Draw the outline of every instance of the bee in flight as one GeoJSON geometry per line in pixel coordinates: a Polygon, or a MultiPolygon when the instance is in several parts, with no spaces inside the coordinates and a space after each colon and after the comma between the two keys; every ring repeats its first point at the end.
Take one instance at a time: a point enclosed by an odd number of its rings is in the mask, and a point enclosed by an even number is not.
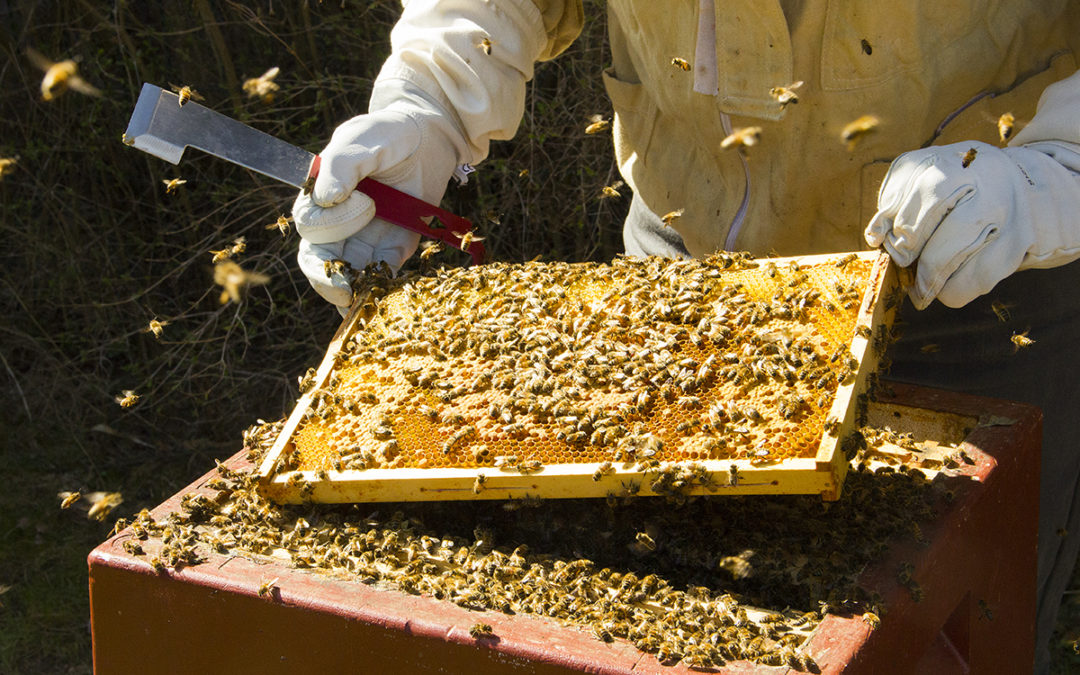
{"type": "Polygon", "coordinates": [[[113,398],[122,408],[129,408],[134,406],[140,399],[140,395],[133,390],[123,390],[121,394],[113,398]]]}
{"type": "Polygon", "coordinates": [[[1010,112],[1006,112],[999,117],[997,121],[997,127],[1001,143],[1006,143],[1013,134],[1015,122],[1015,116],[1010,112]]]}
{"type": "Polygon", "coordinates": [[[482,241],[486,238],[477,236],[470,230],[464,233],[453,232],[452,234],[457,238],[461,240],[460,245],[460,249],[466,252],[472,243],[482,241]]]}
{"type": "Polygon", "coordinates": [[[178,178],[167,179],[163,179],[162,182],[165,186],[166,194],[173,194],[179,186],[186,184],[187,180],[177,177],[178,178]]]}
{"type": "Polygon", "coordinates": [[[974,160],[977,154],[977,149],[973,147],[967,150],[963,156],[961,162],[962,168],[967,168],[974,160]]]}
{"type": "Polygon", "coordinates": [[[601,199],[608,198],[616,198],[622,196],[618,189],[625,184],[620,180],[609,186],[604,186],[601,191],[601,199]]]}
{"type": "Polygon", "coordinates": [[[163,332],[165,326],[169,325],[170,321],[161,321],[156,318],[152,318],[147,327],[143,329],[142,333],[152,333],[154,337],[159,339],[163,332]]]}
{"type": "Polygon", "coordinates": [[[598,114],[590,116],[590,124],[586,127],[585,132],[587,135],[591,135],[603,132],[610,128],[611,123],[600,115],[598,114]]]}
{"type": "Polygon", "coordinates": [[[425,242],[423,249],[420,254],[421,260],[428,260],[436,254],[445,249],[440,242],[425,242]]]}
{"type": "Polygon", "coordinates": [[[243,83],[242,88],[249,98],[260,98],[264,104],[268,104],[272,102],[276,92],[281,88],[274,81],[280,71],[279,67],[274,66],[258,77],[248,79],[243,83]]]}
{"type": "Polygon", "coordinates": [[[290,231],[290,218],[283,215],[280,215],[275,222],[265,226],[265,230],[270,230],[277,229],[281,234],[284,237],[288,235],[290,231]]]}
{"type": "Polygon", "coordinates": [[[845,125],[840,136],[841,140],[846,143],[848,151],[853,151],[856,146],[862,138],[877,129],[880,124],[880,119],[873,115],[864,115],[845,125]]]}
{"type": "Polygon", "coordinates": [[[178,103],[181,107],[186,104],[189,100],[200,101],[205,100],[204,97],[191,87],[187,85],[180,86],[170,84],[171,88],[178,94],[178,103]]]}
{"type": "Polygon", "coordinates": [[[492,48],[493,44],[492,40],[488,37],[484,37],[478,45],[486,55],[491,55],[492,48]]]}
{"type": "Polygon", "coordinates": [[[91,96],[102,96],[101,91],[84,80],[78,75],[76,60],[68,59],[58,62],[54,62],[32,48],[27,48],[26,53],[30,61],[45,73],[40,85],[42,100],[50,101],[61,95],[69,89],[91,96]]]}
{"type": "Polygon", "coordinates": [[[804,81],[798,81],[786,86],[780,86],[771,88],[769,93],[779,103],[782,108],[791,103],[798,103],[798,96],[794,91],[803,85],[804,81]]]}
{"type": "Polygon", "coordinates": [[[738,129],[723,139],[720,145],[721,149],[726,149],[734,147],[742,151],[746,148],[755,145],[759,142],[762,130],[761,126],[752,126],[738,129]]]}
{"type": "Polygon", "coordinates": [[[1030,347],[1036,341],[1026,336],[1029,331],[1025,331],[1019,334],[1014,332],[1010,339],[1014,346],[1014,352],[1018,351],[1022,348],[1030,347]]]}
{"type": "Polygon", "coordinates": [[[239,303],[245,288],[266,284],[270,280],[269,276],[259,273],[246,271],[236,263],[230,260],[222,260],[215,265],[214,276],[214,283],[222,287],[223,291],[219,299],[220,303],[224,304],[230,300],[239,303]]]}
{"type": "Polygon", "coordinates": [[[683,71],[689,71],[693,68],[690,63],[684,59],[679,57],[673,57],[671,60],[671,65],[683,71]]]}
{"type": "Polygon", "coordinates": [[[14,171],[18,160],[17,156],[10,158],[0,158],[0,180],[5,175],[14,171]]]}
{"type": "Polygon", "coordinates": [[[685,210],[681,208],[676,210],[666,213],[661,219],[665,226],[672,227],[675,220],[681,218],[685,210]]]}

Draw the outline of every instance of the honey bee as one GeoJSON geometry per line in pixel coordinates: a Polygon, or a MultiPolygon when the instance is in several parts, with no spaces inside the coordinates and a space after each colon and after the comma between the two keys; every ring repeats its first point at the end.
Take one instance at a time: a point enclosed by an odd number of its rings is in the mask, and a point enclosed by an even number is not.
{"type": "Polygon", "coordinates": [[[590,122],[585,129],[586,135],[591,135],[604,132],[609,129],[611,125],[610,121],[603,119],[601,115],[597,114],[590,117],[590,122]]]}
{"type": "Polygon", "coordinates": [[[69,89],[91,96],[101,96],[102,92],[85,81],[78,75],[76,60],[68,59],[58,62],[54,62],[32,48],[27,48],[26,53],[31,62],[45,73],[40,85],[42,100],[51,101],[65,92],[69,89]]]}
{"type": "Polygon", "coordinates": [[[732,463],[729,468],[728,474],[728,487],[737,487],[739,478],[738,473],[738,467],[736,464],[732,463]]]}
{"type": "Polygon", "coordinates": [[[484,37],[477,46],[483,50],[486,55],[491,55],[492,48],[493,44],[492,40],[488,37],[484,37]]]}
{"type": "Polygon", "coordinates": [[[734,147],[742,151],[749,147],[756,145],[760,139],[762,128],[759,126],[752,126],[738,129],[723,139],[720,144],[721,149],[726,149],[734,147]]]}
{"type": "Polygon", "coordinates": [[[113,398],[122,408],[129,408],[134,406],[140,399],[140,395],[133,390],[123,390],[121,394],[113,398]]]}
{"type": "Polygon", "coordinates": [[[5,175],[14,171],[18,160],[17,156],[10,158],[0,158],[0,180],[5,175]]]}
{"type": "Polygon", "coordinates": [[[270,230],[277,229],[284,238],[289,234],[291,229],[290,222],[290,218],[283,215],[280,215],[275,222],[265,226],[265,230],[270,230]]]}
{"type": "Polygon", "coordinates": [[[278,578],[274,578],[274,579],[261,582],[257,592],[259,597],[267,599],[273,599],[273,596],[277,587],[278,578]]]}
{"type": "Polygon", "coordinates": [[[1003,323],[1008,322],[1011,318],[1011,314],[1008,309],[1013,306],[1012,305],[1004,303],[999,300],[996,300],[991,303],[991,309],[999,321],[1003,323]]]}
{"type": "Polygon", "coordinates": [[[118,492],[96,492],[86,495],[86,499],[92,503],[86,516],[93,520],[104,521],[111,511],[123,502],[122,494],[118,492]]]}
{"type": "Polygon", "coordinates": [[[439,242],[425,242],[422,250],[420,254],[420,259],[426,261],[444,249],[443,245],[439,242]]]}
{"type": "Polygon", "coordinates": [[[324,260],[324,272],[328,279],[335,274],[345,276],[347,271],[351,269],[351,265],[348,261],[341,259],[324,260]]]}
{"type": "Polygon", "coordinates": [[[122,545],[124,551],[131,555],[144,555],[145,553],[140,543],[136,540],[125,540],[122,545]]]}
{"type": "Polygon", "coordinates": [[[654,539],[646,532],[636,532],[635,539],[636,543],[644,549],[648,551],[654,551],[657,549],[657,545],[654,539]]]}
{"type": "Polygon", "coordinates": [[[216,264],[229,259],[232,255],[232,251],[230,247],[225,249],[217,250],[210,250],[209,252],[212,256],[212,263],[216,264]]]}
{"type": "Polygon", "coordinates": [[[935,343],[928,343],[920,346],[920,352],[925,353],[935,353],[940,351],[940,346],[935,343]]]}
{"type": "Polygon", "coordinates": [[[671,65],[683,71],[689,71],[693,68],[690,63],[684,59],[679,57],[673,57],[671,60],[671,65]]]}
{"type": "Polygon", "coordinates": [[[624,184],[623,181],[616,181],[615,183],[609,186],[604,186],[601,191],[601,199],[608,198],[617,198],[622,196],[618,189],[624,184]]]}
{"type": "Polygon", "coordinates": [[[1035,341],[1027,336],[1028,331],[1025,331],[1019,334],[1014,332],[1010,339],[1014,346],[1014,352],[1018,351],[1022,348],[1026,348],[1035,343],[1035,341]]]}
{"type": "Polygon", "coordinates": [[[150,559],[149,563],[152,567],[157,573],[161,573],[166,570],[166,566],[164,562],[159,559],[156,555],[150,559]]]}
{"type": "Polygon", "coordinates": [[[973,147],[968,149],[965,153],[962,158],[961,163],[962,168],[967,168],[975,160],[977,153],[977,149],[973,147]]]}
{"type": "Polygon", "coordinates": [[[454,232],[452,233],[456,238],[460,239],[460,249],[466,251],[473,242],[483,241],[486,238],[477,236],[470,230],[463,233],[454,232]]]}
{"type": "Polygon", "coordinates": [[[477,640],[486,638],[490,638],[494,636],[493,627],[488,624],[478,622],[471,626],[469,630],[470,636],[477,640]]]}
{"type": "Polygon", "coordinates": [[[484,489],[484,485],[486,482],[486,476],[482,473],[478,473],[478,474],[474,482],[472,490],[474,494],[479,494],[484,489]]]}
{"type": "Polygon", "coordinates": [[[868,625],[872,631],[879,628],[881,622],[879,616],[873,612],[867,611],[862,616],[862,621],[868,625]]]}
{"type": "Polygon", "coordinates": [[[262,285],[268,283],[270,278],[266,275],[260,273],[247,271],[231,260],[224,260],[217,263],[214,270],[214,283],[220,286],[224,289],[219,299],[220,303],[224,304],[231,300],[238,303],[241,301],[243,292],[246,288],[262,285]]]}
{"type": "Polygon", "coordinates": [[[674,222],[680,218],[681,218],[684,213],[684,209],[680,208],[672,211],[665,214],[661,219],[665,226],[672,227],[674,222]]]}
{"type": "Polygon", "coordinates": [[[204,97],[191,87],[186,85],[180,86],[170,84],[170,87],[177,93],[179,106],[184,106],[189,100],[200,101],[205,100],[204,97]]]}
{"type": "Polygon", "coordinates": [[[162,321],[156,318],[152,318],[147,327],[142,330],[143,333],[152,333],[154,337],[159,339],[163,332],[165,326],[169,325],[170,321],[162,321]]]}
{"type": "Polygon", "coordinates": [[[167,179],[163,179],[162,182],[165,186],[166,194],[173,194],[179,186],[186,184],[187,180],[176,177],[178,178],[167,179]]]}
{"type": "Polygon", "coordinates": [[[268,104],[273,101],[276,93],[280,87],[274,81],[280,72],[279,67],[275,66],[266,71],[259,77],[246,79],[243,84],[242,88],[249,98],[260,98],[264,104],[268,104]]]}
{"type": "Polygon", "coordinates": [[[782,108],[791,103],[798,103],[798,97],[794,90],[802,86],[805,83],[802,81],[798,81],[786,86],[780,86],[771,88],[769,93],[779,103],[782,108]]]}
{"type": "Polygon", "coordinates": [[[999,117],[997,121],[997,127],[1001,143],[1006,143],[1013,134],[1015,121],[1015,116],[1010,112],[1006,112],[999,117]]]}
{"type": "Polygon", "coordinates": [[[540,471],[543,467],[542,463],[537,460],[525,460],[516,465],[515,468],[520,474],[531,474],[540,471]]]}
{"type": "Polygon", "coordinates": [[[846,125],[841,132],[840,138],[847,146],[848,151],[853,151],[861,139],[876,129],[880,124],[880,119],[873,115],[864,115],[846,125]]]}
{"type": "Polygon", "coordinates": [[[60,508],[66,510],[81,499],[81,492],[77,491],[72,492],[64,491],[57,494],[62,499],[60,508]]]}
{"type": "Polygon", "coordinates": [[[850,253],[838,259],[834,264],[837,268],[843,269],[849,264],[853,262],[858,259],[858,255],[854,253],[850,253]]]}
{"type": "Polygon", "coordinates": [[[608,475],[614,473],[615,469],[610,461],[606,461],[601,463],[592,476],[593,481],[599,481],[604,475],[608,475]]]}

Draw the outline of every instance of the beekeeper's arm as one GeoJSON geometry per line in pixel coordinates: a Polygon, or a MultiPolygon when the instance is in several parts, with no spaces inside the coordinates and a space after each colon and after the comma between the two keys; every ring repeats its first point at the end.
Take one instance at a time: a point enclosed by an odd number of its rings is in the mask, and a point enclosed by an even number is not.
{"type": "Polygon", "coordinates": [[[880,190],[877,212],[865,232],[871,246],[883,246],[900,266],[917,263],[916,282],[909,292],[917,309],[926,308],[935,297],[948,306],[959,307],[990,291],[1002,279],[1021,269],[1059,267],[1080,257],[1080,72],[1045,89],[1033,120],[1004,149],[976,142],[930,147],[901,155],[893,162],[880,190]],[[964,158],[973,147],[977,152],[966,168],[964,158]]]}
{"type": "Polygon", "coordinates": [[[301,268],[315,289],[328,301],[343,308],[351,302],[351,289],[341,273],[326,274],[324,260],[345,259],[358,269],[371,262],[386,261],[395,271],[417,248],[419,235],[374,217],[374,203],[353,188],[368,175],[430,203],[439,204],[452,175],[462,176],[462,165],[475,165],[487,157],[490,140],[512,139],[523,114],[526,82],[532,77],[534,62],[554,57],[568,46],[581,30],[583,15],[581,0],[408,0],[391,34],[392,52],[375,81],[368,111],[339,125],[321,156],[321,169],[310,195],[301,194],[294,203],[293,216],[301,241],[298,257],[301,268]]]}

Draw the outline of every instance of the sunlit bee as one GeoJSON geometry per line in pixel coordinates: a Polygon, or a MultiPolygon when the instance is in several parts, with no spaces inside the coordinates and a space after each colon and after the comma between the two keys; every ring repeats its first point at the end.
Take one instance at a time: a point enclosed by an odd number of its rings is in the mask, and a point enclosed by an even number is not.
{"type": "Polygon", "coordinates": [[[28,57],[38,68],[42,69],[45,73],[40,86],[43,101],[51,101],[69,89],[85,94],[95,96],[101,96],[102,92],[85,81],[78,75],[76,62],[71,59],[64,60],[60,62],[54,62],[32,48],[27,48],[26,52],[28,57]]]}
{"type": "Polygon", "coordinates": [[[123,390],[121,394],[113,398],[122,408],[129,408],[134,406],[140,399],[140,395],[133,390],[123,390]]]}
{"type": "Polygon", "coordinates": [[[420,258],[423,260],[428,260],[435,255],[445,249],[440,242],[426,242],[420,254],[420,258]]]}
{"type": "Polygon", "coordinates": [[[256,78],[250,78],[245,81],[242,86],[243,90],[249,98],[257,98],[261,99],[263,103],[269,104],[273,101],[275,94],[280,88],[273,80],[276,78],[280,71],[279,67],[274,66],[256,78]]]}
{"type": "Polygon", "coordinates": [[[486,55],[491,55],[492,48],[493,44],[492,40],[488,37],[484,37],[478,44],[478,45],[486,55]]]}
{"type": "Polygon", "coordinates": [[[1006,143],[1011,137],[1014,131],[1015,117],[1011,112],[1006,112],[999,117],[997,121],[997,126],[1001,143],[1006,143]]]}
{"type": "Polygon", "coordinates": [[[87,514],[88,518],[99,521],[104,521],[111,511],[123,502],[123,498],[121,492],[95,492],[86,495],[86,498],[91,504],[87,514]]]}
{"type": "Polygon", "coordinates": [[[991,303],[991,309],[1000,322],[1008,322],[1011,318],[1011,314],[1008,309],[1013,306],[997,300],[996,300],[991,303]]]}
{"type": "Polygon", "coordinates": [[[601,115],[597,114],[590,117],[590,124],[585,128],[585,133],[589,135],[600,133],[605,131],[610,128],[611,124],[609,120],[603,119],[601,115]]]}
{"type": "Polygon", "coordinates": [[[264,227],[268,230],[277,229],[283,237],[287,236],[290,232],[291,228],[290,223],[290,218],[283,215],[280,215],[275,222],[264,227]]]}
{"type": "Polygon", "coordinates": [[[684,59],[679,57],[673,57],[671,60],[671,65],[683,71],[689,71],[693,68],[690,63],[684,59]]]}
{"type": "Polygon", "coordinates": [[[880,119],[873,115],[864,115],[849,123],[842,130],[840,137],[842,141],[846,143],[848,151],[853,151],[862,138],[877,129],[880,124],[880,119]]]}
{"type": "Polygon", "coordinates": [[[737,148],[741,149],[755,145],[759,142],[762,129],[760,126],[753,126],[738,129],[723,139],[720,145],[721,149],[737,148]]]}
{"type": "Polygon", "coordinates": [[[224,288],[219,300],[222,305],[229,301],[240,302],[245,288],[262,285],[269,282],[270,277],[264,274],[247,271],[231,260],[224,260],[216,264],[214,272],[214,283],[224,288]]]}
{"type": "Polygon", "coordinates": [[[176,92],[178,96],[178,103],[181,107],[187,103],[190,100],[201,101],[206,99],[191,87],[187,85],[182,86],[170,85],[174,92],[176,92]]]}
{"type": "Polygon", "coordinates": [[[1014,351],[1018,351],[1019,349],[1028,347],[1036,342],[1027,336],[1028,331],[1023,332],[1018,334],[1014,332],[1010,339],[1014,345],[1014,351]]]}
{"type": "Polygon", "coordinates": [[[961,162],[962,168],[966,168],[975,160],[977,153],[977,149],[973,147],[967,150],[963,156],[961,162]]]}
{"type": "Polygon", "coordinates": [[[275,579],[261,582],[258,588],[258,596],[269,599],[272,598],[278,579],[279,578],[273,578],[275,579]]]}
{"type": "Polygon", "coordinates": [[[217,264],[230,258],[233,255],[231,247],[226,249],[216,250],[209,251],[212,256],[212,261],[210,262],[217,264]]]}
{"type": "Polygon", "coordinates": [[[470,230],[463,233],[452,232],[452,234],[457,238],[461,240],[460,246],[461,250],[467,250],[472,243],[482,241],[486,238],[477,236],[470,230]]]}
{"type": "Polygon", "coordinates": [[[165,186],[166,194],[173,194],[179,186],[186,184],[187,180],[177,177],[178,178],[167,179],[163,179],[162,182],[165,186]]]}
{"type": "Polygon", "coordinates": [[[0,180],[5,175],[14,171],[17,164],[18,158],[0,158],[0,180]]]}
{"type": "Polygon", "coordinates": [[[621,194],[618,189],[624,184],[623,181],[616,181],[615,183],[609,186],[604,186],[601,191],[601,198],[614,198],[621,197],[621,194]]]}
{"type": "Polygon", "coordinates": [[[149,321],[148,327],[144,328],[142,332],[147,333],[152,333],[156,338],[160,338],[163,332],[164,327],[168,325],[171,322],[158,320],[157,318],[154,318],[149,321]]]}
{"type": "Polygon", "coordinates": [[[80,491],[68,492],[67,491],[58,493],[58,497],[62,499],[60,507],[62,509],[67,509],[69,508],[82,498],[82,496],[80,491]]]}
{"type": "Polygon", "coordinates": [[[798,81],[786,86],[780,86],[771,88],[769,93],[779,103],[781,107],[785,107],[790,103],[798,103],[798,96],[794,90],[802,86],[805,83],[802,81],[798,81]]]}
{"type": "Polygon", "coordinates": [[[661,219],[665,226],[671,227],[676,220],[683,216],[684,210],[682,208],[666,213],[661,219]]]}

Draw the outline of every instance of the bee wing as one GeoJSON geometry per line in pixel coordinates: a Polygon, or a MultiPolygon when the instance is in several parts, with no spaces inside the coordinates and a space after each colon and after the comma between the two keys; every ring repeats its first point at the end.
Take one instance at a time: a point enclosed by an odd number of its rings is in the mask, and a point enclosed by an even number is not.
{"type": "Polygon", "coordinates": [[[28,59],[37,67],[44,71],[46,71],[55,65],[55,63],[36,50],[30,47],[27,47],[25,52],[28,59]]]}
{"type": "Polygon", "coordinates": [[[272,80],[280,73],[280,67],[274,66],[266,71],[263,75],[262,75],[257,79],[264,80],[272,80]]]}
{"type": "Polygon", "coordinates": [[[787,86],[787,89],[792,90],[796,89],[800,87],[804,84],[804,81],[797,81],[787,86]]]}
{"type": "Polygon", "coordinates": [[[98,97],[102,96],[102,91],[88,83],[80,77],[76,76],[70,78],[68,83],[70,88],[83,94],[98,97]]]}

